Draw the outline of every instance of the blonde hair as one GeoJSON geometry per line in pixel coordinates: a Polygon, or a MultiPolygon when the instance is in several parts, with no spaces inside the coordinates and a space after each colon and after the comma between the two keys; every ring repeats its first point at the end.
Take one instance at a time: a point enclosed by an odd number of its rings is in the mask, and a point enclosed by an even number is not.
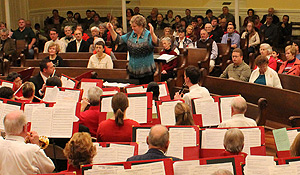
{"type": "Polygon", "coordinates": [[[56,52],[57,54],[60,50],[60,46],[57,44],[53,42],[51,43],[50,43],[48,47],[48,51],[49,53],[49,49],[52,47],[56,47],[56,52]]]}
{"type": "Polygon", "coordinates": [[[78,132],[74,134],[70,140],[66,145],[63,151],[65,156],[67,157],[69,164],[79,169],[81,165],[89,164],[92,163],[93,158],[96,154],[96,147],[93,145],[91,137],[89,133],[83,132],[78,132]]]}
{"type": "Polygon", "coordinates": [[[289,45],[285,47],[285,51],[286,53],[289,49],[291,53],[294,57],[296,55],[297,51],[296,47],[293,45],[289,45]]]}
{"type": "Polygon", "coordinates": [[[138,26],[142,26],[144,29],[146,26],[146,20],[143,16],[139,15],[136,15],[132,17],[130,21],[130,25],[132,25],[134,23],[138,26]]]}
{"type": "Polygon", "coordinates": [[[234,129],[228,129],[230,130],[226,131],[223,142],[224,146],[226,150],[227,151],[233,153],[238,153],[242,151],[244,144],[244,136],[242,132],[237,128],[232,128],[234,129]]]}
{"type": "Polygon", "coordinates": [[[300,156],[300,134],[298,134],[295,138],[291,146],[290,147],[291,156],[293,157],[300,156]]]}
{"type": "Polygon", "coordinates": [[[32,97],[34,95],[35,91],[35,85],[31,82],[26,82],[23,84],[22,91],[23,97],[28,98],[32,97]]]}
{"type": "Polygon", "coordinates": [[[175,107],[175,113],[176,125],[194,125],[194,123],[190,109],[188,105],[184,103],[177,103],[175,107]]]}

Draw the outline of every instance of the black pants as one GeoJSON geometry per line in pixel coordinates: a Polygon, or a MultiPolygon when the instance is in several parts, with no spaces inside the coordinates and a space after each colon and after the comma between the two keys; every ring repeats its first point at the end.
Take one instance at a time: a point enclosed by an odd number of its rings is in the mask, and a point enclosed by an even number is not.
{"type": "Polygon", "coordinates": [[[139,84],[147,84],[153,81],[154,81],[154,79],[153,74],[151,75],[139,78],[136,78],[132,76],[130,76],[130,79],[135,79],[139,80],[139,84]]]}

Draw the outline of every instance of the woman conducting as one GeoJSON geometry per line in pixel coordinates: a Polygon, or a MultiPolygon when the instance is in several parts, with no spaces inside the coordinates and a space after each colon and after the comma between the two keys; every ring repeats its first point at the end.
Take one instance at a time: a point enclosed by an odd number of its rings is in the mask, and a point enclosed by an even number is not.
{"type": "Polygon", "coordinates": [[[129,53],[129,63],[128,68],[129,74],[131,79],[138,79],[140,84],[147,84],[154,80],[153,76],[156,70],[153,55],[154,45],[157,45],[158,41],[157,37],[154,32],[153,26],[149,23],[150,32],[146,28],[146,19],[140,15],[136,15],[131,18],[130,22],[132,30],[133,31],[121,36],[116,34],[111,23],[107,23],[107,29],[111,32],[112,40],[120,44],[126,42],[129,53]]]}

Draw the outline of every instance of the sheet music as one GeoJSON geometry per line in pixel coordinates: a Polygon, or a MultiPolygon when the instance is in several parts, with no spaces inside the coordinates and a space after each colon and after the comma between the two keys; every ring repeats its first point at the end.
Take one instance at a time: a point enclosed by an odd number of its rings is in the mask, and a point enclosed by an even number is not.
{"type": "Polygon", "coordinates": [[[51,88],[52,87],[46,87],[45,95],[44,96],[43,101],[48,102],[56,102],[57,96],[59,92],[59,88],[55,87],[51,88]]]}
{"type": "Polygon", "coordinates": [[[126,87],[131,84],[127,83],[123,83],[111,82],[107,82],[107,81],[103,83],[103,86],[108,87],[126,87]]]}
{"type": "Polygon", "coordinates": [[[138,87],[134,87],[126,88],[127,93],[141,93],[146,92],[147,89],[142,86],[136,86],[138,87]]]}
{"type": "Polygon", "coordinates": [[[205,105],[208,103],[214,103],[214,102],[213,98],[196,98],[198,99],[193,99],[195,107],[195,110],[196,114],[201,114],[207,110],[210,110],[206,108],[205,109],[205,105]]]}
{"type": "Polygon", "coordinates": [[[61,76],[62,86],[62,87],[69,88],[75,88],[75,82],[72,80],[64,76],[61,76]]]}
{"type": "Polygon", "coordinates": [[[297,171],[297,175],[300,175],[300,161],[291,161],[293,162],[289,162],[289,165],[292,167],[296,167],[297,171]]]}
{"type": "Polygon", "coordinates": [[[78,98],[80,98],[80,90],[75,90],[65,89],[65,91],[59,91],[57,97],[56,102],[74,101],[78,102],[78,101],[82,100],[78,98]]]}
{"type": "Polygon", "coordinates": [[[65,105],[55,105],[53,108],[52,124],[51,137],[54,138],[70,138],[72,135],[73,127],[73,123],[74,113],[76,110],[76,106],[72,105],[67,106],[65,105]]]}
{"type": "Polygon", "coordinates": [[[196,114],[202,114],[202,122],[203,126],[215,126],[220,124],[219,107],[217,102],[210,101],[212,100],[208,98],[206,100],[204,99],[195,99],[194,101],[196,110],[196,114]]]}
{"type": "Polygon", "coordinates": [[[225,120],[231,119],[231,101],[232,101],[234,97],[221,97],[220,100],[221,113],[222,121],[227,121],[225,120]]]}
{"type": "Polygon", "coordinates": [[[13,83],[5,82],[3,80],[1,86],[4,87],[8,87],[12,89],[13,89],[13,83]]]}
{"type": "Polygon", "coordinates": [[[159,93],[160,91],[159,97],[161,97],[168,96],[167,89],[165,88],[167,88],[165,84],[159,84],[159,93]]]}
{"type": "Polygon", "coordinates": [[[269,175],[269,166],[275,166],[276,164],[273,156],[260,156],[248,155],[246,158],[246,165],[244,170],[245,174],[246,175],[256,175],[259,173],[266,175],[269,175]]]}
{"type": "Polygon", "coordinates": [[[287,133],[289,140],[291,146],[294,140],[298,134],[299,132],[295,129],[291,130],[287,130],[287,133]]]}
{"type": "Polygon", "coordinates": [[[31,118],[33,111],[34,108],[38,108],[43,107],[41,108],[45,107],[45,104],[43,103],[39,103],[37,104],[25,104],[24,107],[24,114],[26,117],[28,122],[32,121],[31,120],[31,118]]]}
{"type": "Polygon", "coordinates": [[[131,169],[117,170],[117,174],[120,175],[151,175],[153,174],[152,171],[151,167],[143,167],[139,168],[131,169]]]}
{"type": "Polygon", "coordinates": [[[171,101],[167,102],[163,102],[162,105],[159,105],[159,109],[161,122],[162,125],[174,125],[176,124],[175,113],[175,107],[177,103],[182,103],[182,101],[171,101]]]}
{"type": "Polygon", "coordinates": [[[110,97],[103,97],[101,101],[101,112],[113,112],[113,110],[111,106],[111,104],[112,96],[110,97]]]}
{"type": "Polygon", "coordinates": [[[51,135],[52,118],[53,108],[51,107],[41,107],[37,108],[33,108],[31,119],[31,129],[32,131],[36,131],[39,135],[50,137],[51,135]]]}
{"type": "Polygon", "coordinates": [[[119,92],[117,91],[103,91],[103,95],[113,95],[119,92]]]}
{"type": "Polygon", "coordinates": [[[95,164],[106,163],[113,162],[117,162],[117,152],[114,148],[106,147],[99,147],[101,146],[97,147],[97,153],[95,157],[93,159],[93,163],[95,164]]]}
{"type": "Polygon", "coordinates": [[[4,126],[3,122],[4,118],[2,112],[3,114],[3,101],[0,100],[0,130],[4,130],[4,126]]]}
{"type": "Polygon", "coordinates": [[[223,139],[225,134],[227,130],[228,129],[207,129],[203,131],[202,132],[202,144],[201,148],[212,149],[224,149],[223,143],[223,139]]]}
{"type": "Polygon", "coordinates": [[[140,155],[146,153],[148,150],[148,145],[146,141],[147,139],[148,134],[149,136],[150,129],[146,128],[148,129],[136,129],[136,141],[138,144],[138,154],[140,155]]]}
{"type": "Polygon", "coordinates": [[[167,151],[167,156],[171,156],[176,157],[182,159],[183,159],[183,146],[184,148],[183,139],[184,138],[183,133],[177,130],[174,130],[170,135],[169,141],[170,141],[169,147],[167,151]]]}
{"type": "Polygon", "coordinates": [[[137,121],[139,123],[147,123],[147,107],[148,101],[147,96],[142,96],[140,97],[128,97],[129,105],[129,106],[126,111],[126,116],[131,119],[137,121]]]}
{"type": "Polygon", "coordinates": [[[0,125],[0,129],[3,129],[4,131],[4,126],[3,121],[5,116],[9,113],[14,111],[22,109],[21,108],[21,106],[17,105],[10,104],[4,103],[2,103],[2,113],[0,125]]]}
{"type": "Polygon", "coordinates": [[[131,168],[131,169],[144,168],[150,168],[152,173],[150,174],[153,175],[165,175],[165,169],[163,161],[158,161],[160,162],[154,162],[143,164],[132,165],[131,168]]]}
{"type": "Polygon", "coordinates": [[[209,175],[212,174],[219,169],[224,169],[230,171],[233,175],[234,173],[233,166],[231,162],[226,162],[228,163],[220,163],[214,164],[200,165],[190,166],[188,167],[189,171],[189,175],[199,175],[199,172],[201,172],[201,174],[209,175]]]}
{"type": "Polygon", "coordinates": [[[117,172],[119,170],[124,170],[124,167],[123,166],[111,165],[94,165],[93,164],[92,169],[86,170],[85,169],[84,174],[89,175],[118,175],[117,172]]]}
{"type": "Polygon", "coordinates": [[[155,59],[160,60],[166,61],[166,63],[170,62],[171,61],[177,57],[178,56],[166,54],[163,54],[161,55],[155,59]]]}
{"type": "Polygon", "coordinates": [[[195,129],[191,127],[178,128],[176,127],[173,127],[169,128],[170,137],[172,137],[173,132],[174,133],[178,133],[176,132],[182,133],[183,137],[183,141],[182,139],[183,145],[184,147],[188,147],[197,146],[196,139],[197,141],[196,137],[197,137],[195,129]]]}
{"type": "Polygon", "coordinates": [[[259,128],[247,128],[243,129],[240,129],[244,135],[244,147],[242,151],[243,152],[248,153],[246,154],[250,154],[250,147],[254,147],[261,146],[261,132],[259,128]]]}
{"type": "Polygon", "coordinates": [[[87,98],[88,96],[88,90],[93,87],[96,87],[97,86],[97,82],[81,82],[81,89],[83,89],[83,94],[82,98],[87,98]]]}
{"type": "Polygon", "coordinates": [[[117,153],[117,161],[120,162],[124,162],[128,159],[127,158],[134,156],[134,152],[135,146],[130,145],[116,144],[111,143],[110,146],[110,147],[115,149],[117,153]]]}
{"type": "Polygon", "coordinates": [[[297,168],[296,166],[292,166],[288,164],[284,165],[278,165],[269,167],[270,173],[270,175],[281,175],[285,174],[288,175],[286,174],[291,175],[297,175],[297,168]]]}
{"type": "Polygon", "coordinates": [[[178,161],[174,162],[173,166],[174,170],[174,175],[178,175],[189,174],[189,170],[188,167],[191,166],[195,166],[200,164],[199,161],[200,160],[190,160],[188,161],[178,161]]]}

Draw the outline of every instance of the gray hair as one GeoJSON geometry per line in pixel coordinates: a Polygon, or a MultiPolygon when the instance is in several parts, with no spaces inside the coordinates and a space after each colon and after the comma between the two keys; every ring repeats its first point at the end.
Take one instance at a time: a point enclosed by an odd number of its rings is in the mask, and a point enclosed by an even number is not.
{"type": "Polygon", "coordinates": [[[206,23],[205,26],[208,26],[213,27],[211,23],[206,23]]]}
{"type": "Polygon", "coordinates": [[[237,96],[239,97],[234,97],[231,103],[231,107],[236,111],[240,113],[245,113],[247,109],[247,105],[246,100],[241,96],[237,96]]]}
{"type": "Polygon", "coordinates": [[[6,33],[8,35],[9,34],[9,30],[5,28],[4,28],[0,30],[1,33],[6,33]]]}
{"type": "Polygon", "coordinates": [[[100,87],[96,86],[97,87],[91,87],[88,91],[88,99],[89,103],[93,106],[97,106],[98,105],[100,101],[100,97],[103,93],[103,91],[100,87]]]}
{"type": "Polygon", "coordinates": [[[100,30],[97,26],[93,26],[91,29],[91,31],[95,30],[99,32],[100,30]]]}
{"type": "Polygon", "coordinates": [[[269,54],[271,54],[273,50],[272,49],[272,48],[269,44],[265,43],[263,43],[259,46],[262,47],[266,48],[266,50],[267,50],[269,54]]]}
{"type": "Polygon", "coordinates": [[[224,146],[226,150],[227,151],[233,153],[238,153],[242,151],[244,144],[244,136],[242,132],[237,128],[232,128],[234,129],[228,129],[230,130],[226,131],[223,142],[224,146]]]}
{"type": "Polygon", "coordinates": [[[172,42],[170,37],[164,37],[161,41],[161,42],[166,41],[169,43],[171,43],[172,42]]]}
{"type": "Polygon", "coordinates": [[[6,134],[11,135],[16,135],[20,134],[23,130],[24,125],[28,124],[27,123],[26,117],[22,111],[15,111],[8,114],[4,117],[4,121],[3,121],[6,134]],[[18,116],[12,119],[7,119],[7,116],[10,115],[15,115],[11,113],[17,113],[18,116]]]}
{"type": "Polygon", "coordinates": [[[216,171],[212,174],[210,175],[233,175],[229,170],[221,169],[220,169],[216,171]]]}
{"type": "Polygon", "coordinates": [[[165,147],[169,140],[169,132],[167,128],[165,126],[161,125],[154,125],[156,126],[152,126],[149,133],[148,140],[149,144],[154,145],[152,146],[162,147],[160,148],[165,147]]]}
{"type": "Polygon", "coordinates": [[[132,25],[134,23],[138,26],[142,26],[144,29],[146,26],[146,20],[143,16],[139,15],[136,15],[132,17],[130,21],[130,25],[132,25]]]}
{"type": "Polygon", "coordinates": [[[72,30],[72,26],[65,26],[64,29],[65,30],[69,28],[71,30],[72,30]]]}

